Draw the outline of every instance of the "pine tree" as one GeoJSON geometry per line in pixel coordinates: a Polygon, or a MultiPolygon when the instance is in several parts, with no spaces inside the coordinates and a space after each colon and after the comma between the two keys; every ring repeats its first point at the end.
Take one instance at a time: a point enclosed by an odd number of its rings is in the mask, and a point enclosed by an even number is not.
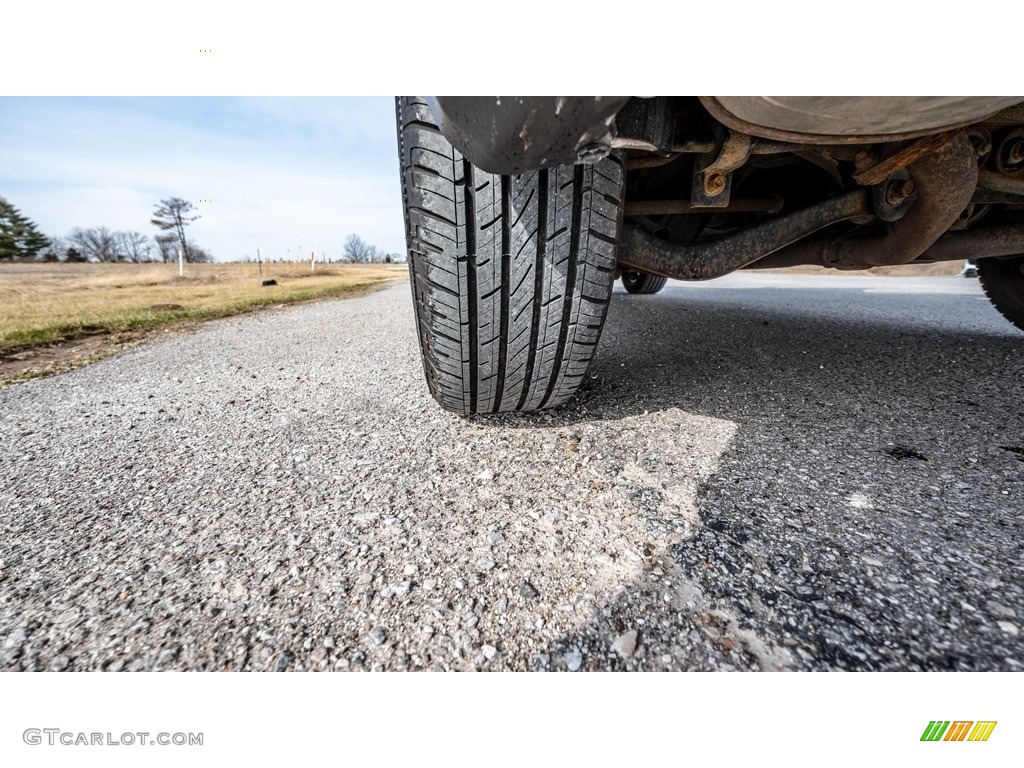
{"type": "Polygon", "coordinates": [[[12,260],[18,258],[35,258],[37,254],[47,247],[49,241],[37,228],[33,222],[22,214],[4,198],[0,197],[0,260],[12,260]]]}

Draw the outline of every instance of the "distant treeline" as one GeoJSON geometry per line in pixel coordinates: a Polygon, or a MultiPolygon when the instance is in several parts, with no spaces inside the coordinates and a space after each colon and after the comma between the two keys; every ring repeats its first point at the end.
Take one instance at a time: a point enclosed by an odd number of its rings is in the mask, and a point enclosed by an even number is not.
{"type": "MultiPolygon", "coordinates": [[[[186,237],[186,227],[198,218],[191,203],[180,198],[168,198],[157,204],[151,222],[161,233],[152,237],[135,230],[112,230],[103,226],[85,228],[76,227],[64,235],[43,236],[34,222],[0,196],[0,261],[139,263],[150,262],[174,263],[178,261],[179,251],[189,263],[208,263],[216,260],[210,253],[186,237]]],[[[318,260],[326,262],[371,263],[405,262],[405,254],[389,253],[365,241],[358,234],[351,234],[344,240],[341,259],[328,259],[318,254],[318,260]]],[[[263,261],[281,261],[270,254],[263,254],[263,261]]],[[[241,261],[256,261],[250,254],[241,261]]]]}
{"type": "Polygon", "coordinates": [[[193,263],[214,261],[213,256],[204,249],[185,239],[185,227],[199,217],[186,215],[193,209],[192,204],[179,198],[168,198],[157,205],[151,223],[163,232],[152,238],[138,231],[122,230],[115,231],[103,226],[86,228],[75,227],[66,235],[45,236],[39,230],[36,224],[6,200],[0,196],[0,260],[59,262],[111,262],[132,263],[177,261],[179,250],[186,260],[193,263]]]}
{"type": "MultiPolygon", "coordinates": [[[[65,236],[50,236],[48,245],[37,255],[36,260],[54,262],[114,262],[127,263],[158,262],[176,262],[178,258],[178,241],[175,235],[158,235],[151,238],[137,231],[112,231],[105,227],[75,228],[65,236]]],[[[212,255],[202,248],[190,243],[187,250],[187,261],[194,263],[214,262],[212,255]]]]}

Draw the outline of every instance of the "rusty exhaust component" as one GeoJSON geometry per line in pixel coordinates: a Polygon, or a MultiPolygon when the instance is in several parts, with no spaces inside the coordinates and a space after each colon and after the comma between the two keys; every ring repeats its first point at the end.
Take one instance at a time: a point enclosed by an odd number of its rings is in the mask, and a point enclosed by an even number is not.
{"type": "Polygon", "coordinates": [[[1024,177],[1018,176],[1009,176],[984,169],[979,171],[978,182],[978,186],[986,189],[1024,197],[1024,177]]]}
{"type": "Polygon", "coordinates": [[[728,205],[710,210],[704,207],[697,207],[685,200],[630,201],[625,204],[624,211],[625,216],[650,216],[695,213],[710,213],[762,212],[775,213],[781,210],[784,201],[782,197],[777,195],[762,198],[734,199],[728,205]]]}
{"type": "MultiPolygon", "coordinates": [[[[929,263],[987,258],[1013,258],[1024,254],[1024,225],[1009,225],[947,234],[927,249],[911,263],[929,263]]],[[[749,265],[746,269],[772,269],[809,265],[827,267],[837,267],[825,259],[826,242],[818,241],[799,244],[779,251],[749,265]]],[[[866,269],[873,265],[865,265],[841,268],[866,269]]]]}
{"type": "Polygon", "coordinates": [[[839,268],[906,264],[915,260],[950,228],[970,202],[977,185],[978,171],[975,151],[965,132],[960,132],[938,147],[935,151],[916,160],[907,167],[918,196],[917,201],[903,217],[895,223],[891,232],[884,236],[844,241],[834,241],[826,247],[825,257],[839,268]]]}
{"type": "Polygon", "coordinates": [[[848,193],[715,241],[687,246],[670,244],[634,227],[624,227],[620,260],[622,265],[642,271],[677,279],[696,280],[710,279],[747,266],[780,250],[771,263],[798,264],[817,264],[848,269],[909,263],[921,256],[948,230],[971,200],[978,182],[978,169],[975,151],[965,132],[958,132],[929,154],[917,159],[907,167],[919,198],[887,235],[847,240],[839,239],[796,242],[831,224],[872,212],[867,190],[848,193]]]}
{"type": "Polygon", "coordinates": [[[674,245],[633,226],[624,225],[618,261],[620,267],[681,280],[705,280],[719,277],[741,268],[812,233],[837,222],[871,214],[870,193],[866,190],[855,190],[787,215],[779,217],[717,240],[689,245],[674,245]]]}
{"type": "Polygon", "coordinates": [[[923,253],[916,261],[924,262],[956,261],[966,259],[997,258],[1009,258],[1024,255],[1024,224],[972,230],[960,233],[952,233],[942,238],[923,253]]]}
{"type": "MultiPolygon", "coordinates": [[[[888,235],[863,238],[819,240],[796,243],[773,255],[759,268],[767,268],[802,265],[818,265],[840,269],[858,269],[905,264],[922,258],[956,220],[973,197],[978,180],[975,151],[965,133],[959,133],[932,154],[919,159],[908,167],[918,195],[917,201],[895,225],[888,235]]],[[[956,259],[927,256],[930,261],[956,259]]]]}

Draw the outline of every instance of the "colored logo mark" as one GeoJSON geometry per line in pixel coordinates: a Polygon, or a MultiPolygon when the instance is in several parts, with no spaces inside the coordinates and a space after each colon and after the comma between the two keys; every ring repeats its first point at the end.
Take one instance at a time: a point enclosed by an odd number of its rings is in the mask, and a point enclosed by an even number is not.
{"type": "Polygon", "coordinates": [[[998,721],[930,721],[921,737],[920,741],[987,741],[998,721]]]}

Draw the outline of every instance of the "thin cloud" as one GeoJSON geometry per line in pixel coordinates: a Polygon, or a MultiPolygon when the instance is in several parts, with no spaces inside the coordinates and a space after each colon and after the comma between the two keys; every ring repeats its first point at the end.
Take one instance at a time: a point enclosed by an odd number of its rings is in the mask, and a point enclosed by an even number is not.
{"type": "Polygon", "coordinates": [[[340,257],[343,238],[352,231],[392,253],[405,250],[392,99],[304,99],[6,98],[0,100],[0,192],[49,234],[64,234],[74,226],[104,226],[155,233],[148,221],[156,201],[173,194],[193,201],[203,216],[191,229],[196,240],[222,260],[254,255],[256,247],[268,258],[296,257],[300,246],[340,257]]]}

